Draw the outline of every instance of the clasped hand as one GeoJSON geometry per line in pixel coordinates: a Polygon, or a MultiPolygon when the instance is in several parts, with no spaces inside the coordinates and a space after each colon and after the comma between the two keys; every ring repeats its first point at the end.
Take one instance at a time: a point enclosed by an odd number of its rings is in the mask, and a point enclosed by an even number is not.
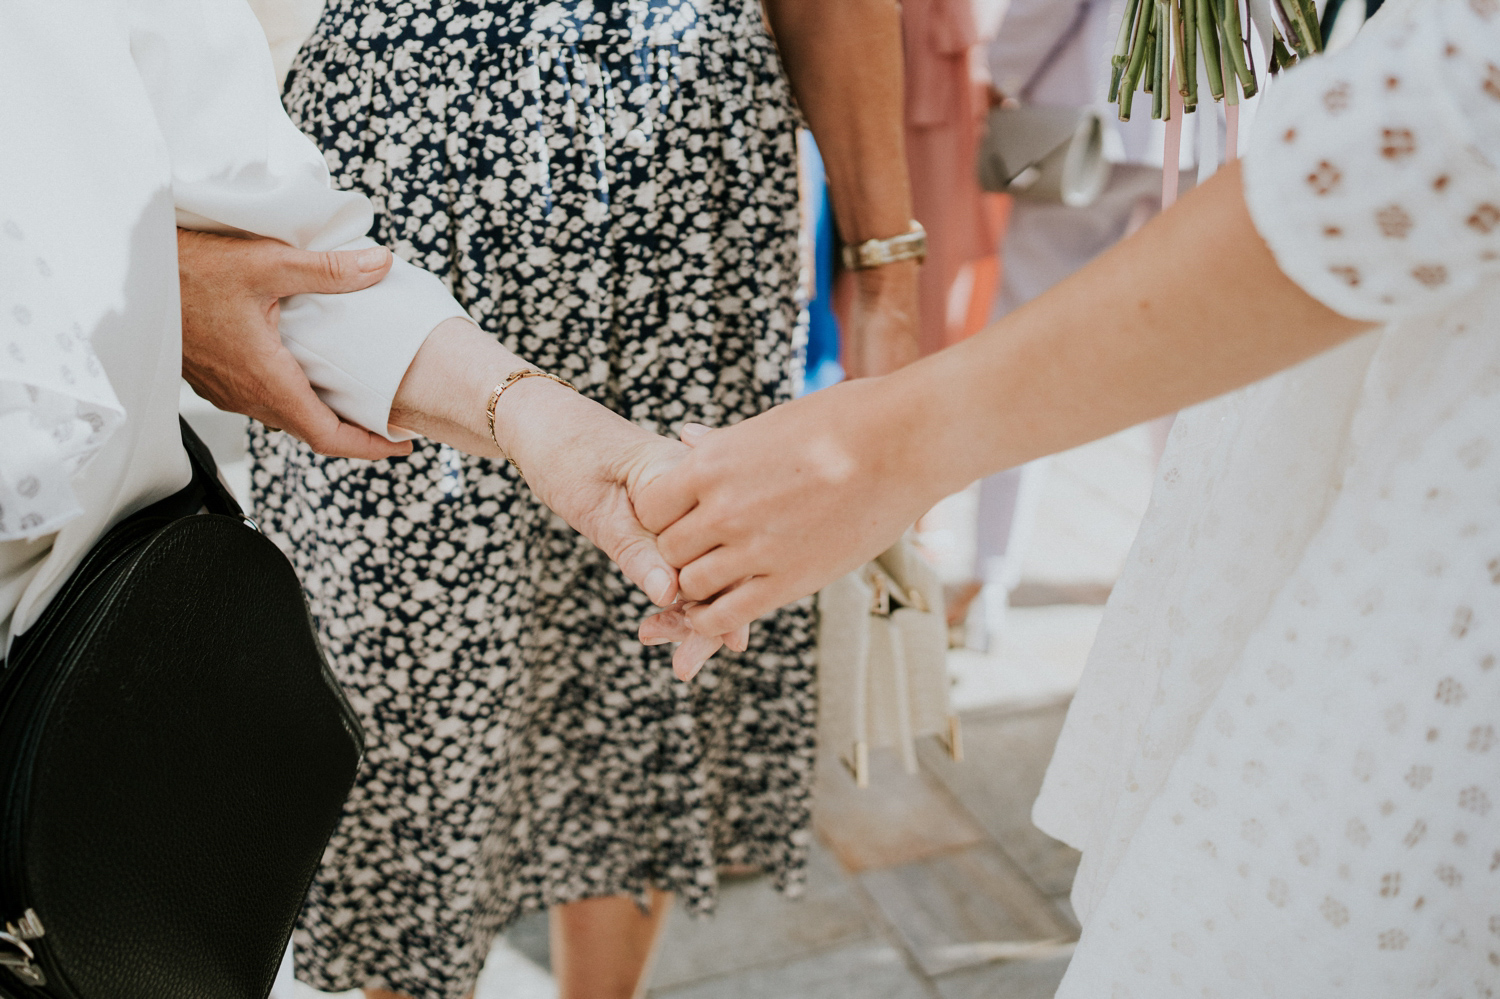
{"type": "MultiPolygon", "coordinates": [[[[640,489],[669,471],[689,451],[683,444],[651,434],[600,405],[544,379],[525,379],[506,395],[495,426],[503,451],[485,426],[484,400],[492,386],[522,361],[467,321],[454,319],[434,329],[412,363],[393,403],[391,422],[474,455],[516,458],[538,498],[608,555],[655,603],[671,608],[666,619],[678,622],[670,635],[645,635],[649,644],[681,641],[674,655],[674,671],[686,680],[724,644],[743,652],[748,638],[748,620],[717,633],[694,631],[683,616],[695,609],[678,598],[677,573],[659,553],[655,537],[635,516],[633,501],[640,489]]],[[[341,252],[306,252],[271,239],[246,239],[178,230],[183,320],[183,374],[198,393],[225,411],[241,413],[286,430],[323,454],[373,460],[409,453],[410,447],[346,422],[320,399],[281,339],[278,326],[281,299],[301,293],[346,294],[366,289],[382,280],[391,265],[390,252],[377,247],[341,252]]]]}
{"type": "MultiPolygon", "coordinates": [[[[942,494],[938,477],[923,475],[922,428],[893,433],[888,414],[891,390],[885,378],[867,378],[838,384],[725,429],[689,428],[683,436],[694,452],[644,483],[632,495],[642,526],[654,533],[659,553],[678,570],[683,605],[643,621],[640,634],[645,642],[686,641],[693,636],[735,632],[766,612],[815,592],[883,551],[942,494]]],[[[674,663],[679,676],[690,677],[697,664],[682,660],[674,663]]]]}

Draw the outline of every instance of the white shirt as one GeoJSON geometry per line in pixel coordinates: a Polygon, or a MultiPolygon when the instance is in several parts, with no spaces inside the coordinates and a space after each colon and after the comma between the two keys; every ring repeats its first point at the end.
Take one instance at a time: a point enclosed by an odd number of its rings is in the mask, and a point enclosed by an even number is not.
{"type": "MultiPolygon", "coordinates": [[[[279,101],[264,36],[244,0],[50,0],[6,4],[0,11],[0,115],[0,560],[0,647],[27,626],[93,543],[112,523],[184,486],[189,475],[176,424],[181,340],[175,226],[268,236],[314,251],[366,247],[373,213],[364,196],[331,190],[322,155],[287,119],[279,101]]],[[[384,435],[393,395],[413,357],[435,325],[465,313],[436,277],[397,260],[388,278],[370,290],[342,296],[302,295],[283,303],[281,334],[325,401],[345,418],[384,435]]]]}

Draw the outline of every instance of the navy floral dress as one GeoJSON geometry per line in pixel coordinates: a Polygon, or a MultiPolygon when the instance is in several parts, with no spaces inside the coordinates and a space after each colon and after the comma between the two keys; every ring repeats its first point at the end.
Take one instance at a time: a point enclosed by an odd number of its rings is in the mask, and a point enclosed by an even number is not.
{"type": "MultiPolygon", "coordinates": [[[[411,457],[377,464],[319,457],[288,437],[254,431],[254,505],[305,579],[318,627],[369,735],[368,758],[316,881],[297,938],[299,977],[325,990],[381,984],[423,999],[463,997],[494,934],[520,912],[594,896],[671,889],[696,911],[712,908],[718,865],[760,865],[795,892],[805,862],[814,753],[814,609],[804,602],[759,623],[746,655],[722,655],[689,687],[672,680],[668,648],[642,648],[634,632],[650,605],[600,553],[542,506],[507,466],[420,441],[411,457]]],[[[325,150],[336,184],[368,194],[376,206],[375,238],[445,279],[476,320],[520,355],[575,382],[584,393],[650,430],[674,434],[686,420],[728,425],[788,399],[797,310],[796,111],[756,0],[569,0],[565,2],[333,0],[287,81],[291,116],[325,150]]]]}

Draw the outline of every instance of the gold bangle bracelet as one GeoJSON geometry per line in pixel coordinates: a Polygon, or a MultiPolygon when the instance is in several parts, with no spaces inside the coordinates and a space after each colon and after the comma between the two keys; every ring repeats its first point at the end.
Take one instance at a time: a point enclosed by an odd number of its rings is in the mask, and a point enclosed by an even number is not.
{"type": "Polygon", "coordinates": [[[507,461],[524,479],[524,473],[517,462],[507,454],[498,440],[495,424],[497,406],[502,395],[511,387],[522,379],[530,377],[542,377],[555,382],[577,393],[576,386],[557,375],[535,368],[523,368],[510,372],[494,389],[489,399],[486,412],[491,437],[507,461]]]}
{"type": "Polygon", "coordinates": [[[928,251],[927,233],[920,223],[912,219],[908,232],[888,239],[870,239],[858,244],[845,245],[842,249],[842,261],[846,270],[870,269],[908,260],[915,260],[920,264],[925,261],[928,251]]]}

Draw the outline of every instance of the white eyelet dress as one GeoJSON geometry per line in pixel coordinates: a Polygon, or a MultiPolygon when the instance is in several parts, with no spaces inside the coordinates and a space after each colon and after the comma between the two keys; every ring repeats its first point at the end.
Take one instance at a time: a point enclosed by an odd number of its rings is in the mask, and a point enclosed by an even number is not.
{"type": "Polygon", "coordinates": [[[1314,59],[1267,89],[1244,174],[1251,214],[1283,268],[1311,294],[1337,310],[1384,326],[1287,372],[1184,414],[1171,440],[1146,522],[1111,604],[1033,815],[1040,826],[1085,851],[1072,898],[1085,930],[1058,995],[1064,999],[1483,997],[1500,996],[1500,174],[1500,5],[1494,0],[1420,0],[1377,15],[1345,51],[1314,59]]]}
{"type": "MultiPolygon", "coordinates": [[[[296,564],[335,669],[367,731],[368,757],[312,890],[296,941],[299,976],[330,991],[378,983],[421,999],[461,999],[495,933],[519,913],[579,899],[665,888],[696,912],[712,908],[718,864],[755,864],[793,890],[803,877],[814,752],[814,610],[807,600],[757,624],[748,653],[719,655],[690,686],[671,677],[670,647],[642,648],[635,631],[650,604],[597,549],[551,514],[508,466],[419,441],[411,457],[377,464],[319,457],[291,439],[254,432],[256,511],[296,564]]],[[[797,268],[796,110],[756,0],[411,0],[332,0],[287,80],[288,113],[325,152],[336,185],[368,194],[375,206],[375,238],[444,279],[478,323],[528,360],[572,380],[584,394],[655,432],[674,434],[688,420],[723,426],[790,399],[797,268]]]]}

